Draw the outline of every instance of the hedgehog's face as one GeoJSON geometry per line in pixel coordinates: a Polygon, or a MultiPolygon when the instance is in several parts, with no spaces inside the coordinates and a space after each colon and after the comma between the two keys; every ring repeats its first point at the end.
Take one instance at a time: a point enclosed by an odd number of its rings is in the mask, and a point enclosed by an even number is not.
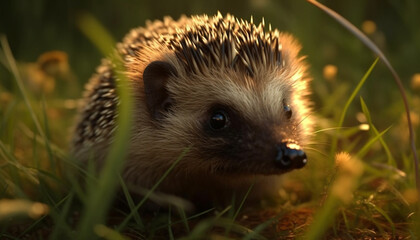
{"type": "Polygon", "coordinates": [[[215,74],[205,77],[199,77],[180,80],[177,72],[171,64],[163,62],[153,62],[145,69],[144,79],[147,106],[155,121],[161,122],[169,129],[180,125],[171,125],[171,121],[183,119],[185,124],[182,129],[173,130],[183,132],[183,137],[188,136],[186,141],[193,144],[193,153],[202,163],[196,164],[216,173],[259,174],[278,174],[305,166],[307,161],[306,155],[300,145],[308,133],[308,124],[305,123],[308,112],[306,105],[301,105],[301,97],[304,93],[296,92],[300,90],[291,84],[289,80],[285,81],[280,78],[293,77],[286,74],[281,76],[275,73],[253,76],[241,75],[235,72],[215,74]],[[268,80],[262,81],[261,77],[268,80]]]}
{"type": "Polygon", "coordinates": [[[290,106],[286,101],[280,110],[279,117],[276,122],[269,119],[261,121],[257,115],[254,119],[249,119],[233,106],[222,104],[212,104],[203,115],[201,121],[202,130],[199,138],[207,140],[205,141],[199,141],[197,146],[203,154],[203,158],[218,163],[213,165],[213,169],[223,173],[249,173],[276,174],[288,171],[305,166],[307,161],[305,152],[300,147],[297,140],[300,137],[294,132],[292,119],[293,111],[290,106]]]}

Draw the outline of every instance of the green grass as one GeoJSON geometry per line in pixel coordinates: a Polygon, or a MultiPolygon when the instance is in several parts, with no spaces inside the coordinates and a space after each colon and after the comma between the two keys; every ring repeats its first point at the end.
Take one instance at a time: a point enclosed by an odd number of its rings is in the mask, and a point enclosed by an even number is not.
{"type": "MultiPolygon", "coordinates": [[[[135,203],[119,174],[122,168],[121,161],[127,146],[131,103],[129,94],[120,96],[125,102],[120,107],[119,127],[114,144],[102,172],[96,173],[92,168],[82,169],[66,152],[67,143],[60,141],[67,136],[76,112],[65,95],[44,93],[40,95],[25,84],[22,74],[23,63],[15,60],[6,38],[1,37],[0,62],[4,71],[0,73],[1,79],[11,79],[10,84],[0,84],[0,239],[36,239],[174,239],[266,239],[294,237],[305,239],[335,238],[356,239],[372,236],[382,238],[419,237],[420,214],[416,213],[420,207],[416,192],[413,158],[408,141],[407,126],[402,117],[403,102],[397,101],[378,110],[373,94],[364,90],[373,84],[382,84],[383,70],[378,60],[370,57],[369,63],[359,67],[357,56],[352,56],[358,82],[334,81],[315,82],[314,95],[317,100],[317,116],[319,123],[312,145],[308,146],[310,161],[307,167],[300,171],[291,173],[280,195],[276,207],[242,209],[248,195],[238,197],[240,204],[227,206],[223,209],[211,209],[191,214],[174,204],[169,211],[150,214],[141,212],[145,202],[188,150],[186,149],[155,185],[147,191],[142,200],[135,203]],[[121,187],[128,209],[111,205],[117,186],[121,187]],[[350,160],[342,162],[336,155],[341,152],[348,152],[350,160]],[[82,176],[86,183],[85,187],[76,176],[82,176]],[[312,221],[300,221],[312,217],[312,221]],[[355,120],[356,115],[365,117],[355,120]],[[297,223],[287,228],[292,221],[297,223]]],[[[84,33],[105,56],[112,56],[110,48],[115,43],[96,20],[85,14],[80,16],[80,27],[84,33]]],[[[409,92],[408,97],[415,112],[420,110],[420,104],[416,95],[409,92]]],[[[118,89],[120,93],[128,93],[123,80],[118,89]]],[[[346,39],[345,33],[337,33],[336,39],[346,39]]],[[[394,94],[394,85],[389,85],[389,95],[394,94]]],[[[74,92],[74,98],[80,97],[81,92],[74,92]]],[[[361,54],[368,54],[366,48],[361,54]]],[[[416,132],[418,137],[420,133],[417,127],[416,132]]]]}

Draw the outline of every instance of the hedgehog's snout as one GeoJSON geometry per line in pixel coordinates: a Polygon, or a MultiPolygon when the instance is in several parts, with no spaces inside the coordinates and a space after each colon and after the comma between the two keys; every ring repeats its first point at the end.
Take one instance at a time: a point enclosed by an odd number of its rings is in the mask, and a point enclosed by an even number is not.
{"type": "Polygon", "coordinates": [[[291,142],[282,142],[276,146],[277,152],[275,159],[275,163],[279,168],[286,169],[297,169],[301,168],[305,166],[307,162],[307,157],[305,153],[298,144],[291,142]]]}

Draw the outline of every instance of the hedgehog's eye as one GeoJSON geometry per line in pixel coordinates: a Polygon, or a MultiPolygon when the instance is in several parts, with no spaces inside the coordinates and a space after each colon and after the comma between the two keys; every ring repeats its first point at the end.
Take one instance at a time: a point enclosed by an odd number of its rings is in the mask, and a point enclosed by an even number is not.
{"type": "Polygon", "coordinates": [[[229,123],[229,119],[228,115],[225,111],[221,110],[217,110],[215,111],[214,111],[210,118],[210,119],[209,123],[211,128],[214,130],[219,130],[223,129],[227,127],[229,123]]]}
{"type": "Polygon", "coordinates": [[[286,118],[289,119],[290,119],[292,115],[292,110],[290,106],[291,105],[289,105],[285,103],[284,104],[283,108],[286,118]]]}

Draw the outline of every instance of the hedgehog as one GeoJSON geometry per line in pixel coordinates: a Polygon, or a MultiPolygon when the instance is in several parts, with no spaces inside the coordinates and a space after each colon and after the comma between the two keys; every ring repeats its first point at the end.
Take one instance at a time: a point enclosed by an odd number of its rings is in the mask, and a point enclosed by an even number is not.
{"type": "MultiPolygon", "coordinates": [[[[307,158],[304,148],[309,142],[313,123],[311,119],[310,82],[304,57],[299,55],[300,45],[292,35],[265,26],[264,19],[258,25],[232,16],[219,14],[213,16],[201,15],[189,17],[183,16],[176,21],[169,17],[146,23],[146,27],[141,27],[131,30],[117,46],[117,52],[122,58],[134,102],[128,154],[122,174],[124,181],[131,186],[147,189],[155,184],[187,147],[187,153],[158,187],[157,192],[174,195],[189,200],[195,204],[211,204],[225,198],[229,202],[233,194],[243,194],[253,183],[253,189],[249,199],[261,200],[265,196],[275,196],[282,174],[306,166],[307,158]]],[[[111,61],[105,59],[87,85],[84,98],[85,103],[81,109],[76,126],[71,151],[77,160],[85,163],[92,158],[96,166],[101,166],[112,143],[117,124],[119,98],[116,89],[116,78],[111,61]]]]}

